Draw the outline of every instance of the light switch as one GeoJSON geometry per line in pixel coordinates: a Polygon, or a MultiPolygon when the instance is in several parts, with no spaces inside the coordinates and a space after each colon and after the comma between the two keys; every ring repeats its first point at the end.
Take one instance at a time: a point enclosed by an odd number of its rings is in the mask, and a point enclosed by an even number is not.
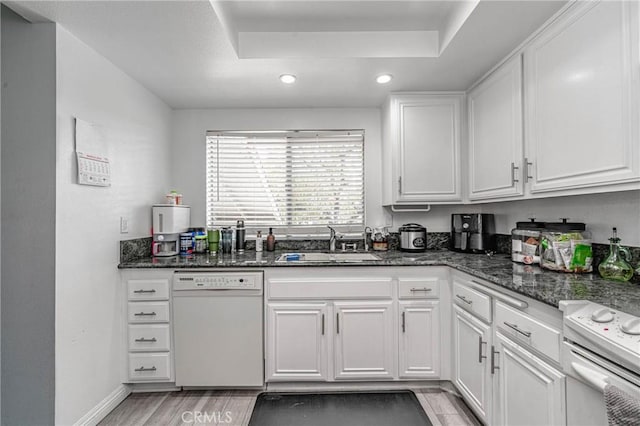
{"type": "Polygon", "coordinates": [[[128,229],[128,218],[123,216],[121,216],[120,219],[120,232],[121,234],[125,234],[129,232],[128,229]]]}

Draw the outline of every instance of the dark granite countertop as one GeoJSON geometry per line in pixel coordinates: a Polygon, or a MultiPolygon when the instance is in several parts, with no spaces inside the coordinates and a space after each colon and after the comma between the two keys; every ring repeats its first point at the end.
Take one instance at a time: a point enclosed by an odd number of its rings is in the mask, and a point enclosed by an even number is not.
{"type": "Polygon", "coordinates": [[[621,283],[604,280],[596,274],[564,274],[512,262],[509,257],[503,254],[498,254],[491,257],[483,254],[465,254],[442,250],[419,253],[406,253],[394,250],[386,252],[372,252],[382,259],[378,261],[367,261],[355,263],[275,263],[276,259],[283,251],[257,253],[253,251],[248,251],[241,255],[196,255],[188,257],[155,258],[147,257],[118,265],[120,269],[139,268],[170,268],[174,269],[195,268],[243,268],[340,266],[345,267],[380,266],[448,266],[558,308],[560,300],[587,300],[640,317],[640,285],[633,283],[621,283]]]}

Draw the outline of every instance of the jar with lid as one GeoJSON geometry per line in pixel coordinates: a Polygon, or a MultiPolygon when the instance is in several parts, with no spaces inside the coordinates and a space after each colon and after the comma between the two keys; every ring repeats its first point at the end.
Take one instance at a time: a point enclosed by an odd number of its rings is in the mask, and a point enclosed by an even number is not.
{"type": "Polygon", "coordinates": [[[593,252],[590,232],[586,230],[586,225],[583,223],[573,223],[567,222],[567,219],[562,219],[562,222],[551,223],[547,222],[544,230],[541,235],[541,267],[547,269],[561,272],[584,273],[592,272],[593,252]]]}
{"type": "Polygon", "coordinates": [[[511,230],[512,254],[512,261],[525,264],[540,264],[540,246],[541,234],[545,227],[544,222],[536,222],[534,218],[530,218],[530,222],[516,222],[516,228],[511,230]]]}

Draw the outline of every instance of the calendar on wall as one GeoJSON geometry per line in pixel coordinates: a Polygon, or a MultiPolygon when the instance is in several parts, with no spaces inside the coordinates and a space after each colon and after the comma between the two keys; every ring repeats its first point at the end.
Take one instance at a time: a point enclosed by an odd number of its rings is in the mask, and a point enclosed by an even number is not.
{"type": "Polygon", "coordinates": [[[75,117],[75,134],[76,152],[78,175],[78,184],[84,185],[101,186],[106,187],[111,186],[111,173],[110,162],[108,157],[107,146],[104,134],[104,130],[101,126],[89,123],[75,117]]]}

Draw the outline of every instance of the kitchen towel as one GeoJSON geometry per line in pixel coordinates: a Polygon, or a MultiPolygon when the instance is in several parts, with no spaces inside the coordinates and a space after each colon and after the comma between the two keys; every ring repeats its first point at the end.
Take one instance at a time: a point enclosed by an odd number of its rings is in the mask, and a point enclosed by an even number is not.
{"type": "Polygon", "coordinates": [[[632,396],[621,390],[617,387],[608,383],[604,389],[604,396],[606,407],[609,426],[628,426],[637,425],[640,420],[640,399],[632,396]]]}

